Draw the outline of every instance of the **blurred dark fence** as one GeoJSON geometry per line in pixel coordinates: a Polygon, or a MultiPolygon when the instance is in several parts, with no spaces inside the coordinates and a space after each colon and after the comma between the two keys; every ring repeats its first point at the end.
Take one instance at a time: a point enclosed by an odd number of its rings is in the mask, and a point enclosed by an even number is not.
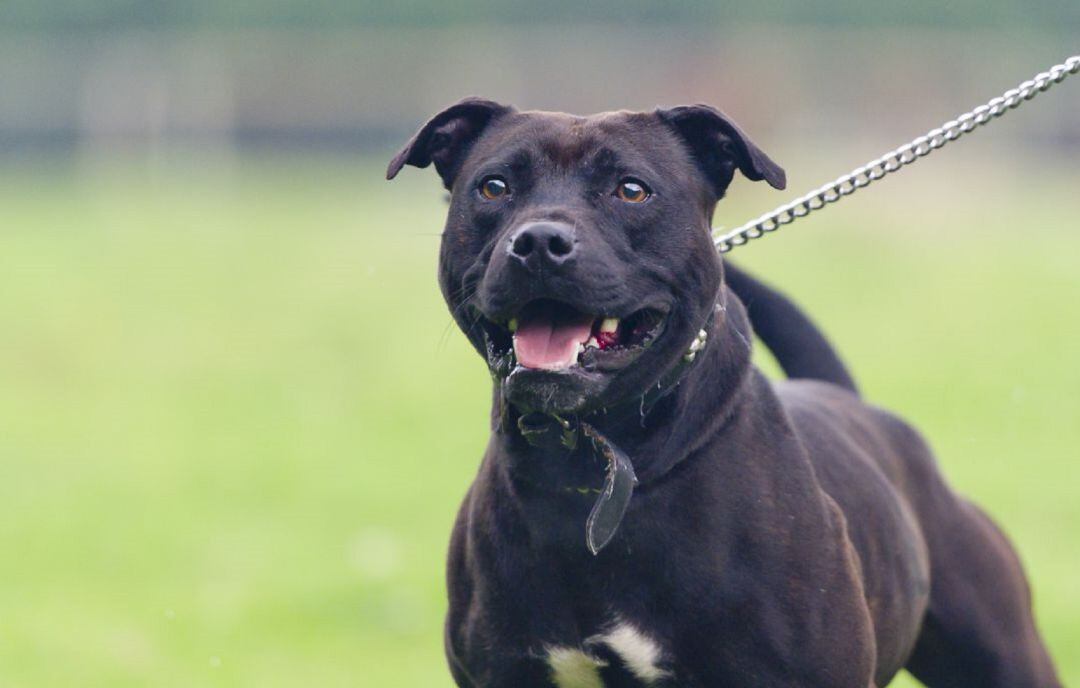
{"type": "Polygon", "coordinates": [[[804,0],[770,0],[766,2],[735,2],[720,0],[694,0],[678,2],[647,0],[458,0],[451,2],[436,0],[170,0],[6,0],[0,6],[0,25],[17,29],[112,30],[119,28],[290,26],[327,27],[347,24],[371,26],[406,26],[491,25],[582,22],[613,24],[724,24],[753,22],[843,26],[990,27],[1067,31],[1080,25],[1080,7],[1072,0],[1036,0],[1022,3],[1015,0],[912,0],[891,3],[839,0],[809,3],[804,0]]]}
{"type": "MultiPolygon", "coordinates": [[[[838,2],[813,13],[797,2],[723,9],[718,5],[675,4],[661,12],[653,2],[587,3],[573,16],[569,3],[348,3],[320,0],[302,8],[293,2],[100,2],[6,0],[0,12],[0,153],[139,151],[179,147],[224,150],[259,148],[348,151],[386,150],[435,110],[465,95],[478,94],[531,108],[584,112],[704,101],[727,109],[756,135],[798,140],[808,150],[842,140],[887,145],[912,137],[1077,51],[1080,2],[1019,5],[993,1],[867,9],[868,3],[838,2]]],[[[1080,87],[1067,86],[1024,114],[993,127],[990,136],[1047,154],[1075,155],[1080,146],[1080,87]]]]}

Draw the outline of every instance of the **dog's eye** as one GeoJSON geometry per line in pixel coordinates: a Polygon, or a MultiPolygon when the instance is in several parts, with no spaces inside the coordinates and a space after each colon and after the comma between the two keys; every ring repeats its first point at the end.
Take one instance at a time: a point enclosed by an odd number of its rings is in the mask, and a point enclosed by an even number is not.
{"type": "Polygon", "coordinates": [[[483,179],[479,186],[479,190],[482,196],[489,200],[495,200],[509,194],[509,186],[503,178],[498,176],[488,176],[483,179]]]}
{"type": "Polygon", "coordinates": [[[620,181],[616,189],[616,196],[624,201],[632,203],[642,203],[650,197],[651,192],[646,185],[638,180],[631,178],[627,178],[620,181]]]}

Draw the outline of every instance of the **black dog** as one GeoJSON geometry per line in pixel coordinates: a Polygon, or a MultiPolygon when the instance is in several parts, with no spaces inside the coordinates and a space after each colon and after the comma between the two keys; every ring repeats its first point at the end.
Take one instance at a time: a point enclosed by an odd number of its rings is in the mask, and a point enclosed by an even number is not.
{"type": "Polygon", "coordinates": [[[736,172],[782,189],[785,174],[723,114],[705,105],[584,117],[517,110],[487,100],[467,99],[434,116],[390,163],[388,179],[406,164],[435,167],[452,196],[440,259],[440,284],[454,319],[490,365],[495,382],[491,441],[454,527],[449,558],[449,607],[445,640],[452,675],[459,686],[591,688],[633,686],[882,688],[904,667],[929,686],[1040,688],[1060,685],[1034,625],[1026,582],[1011,546],[985,515],[946,486],[923,439],[903,421],[862,401],[841,362],[810,322],[785,298],[719,261],[709,237],[712,213],[736,172]],[[792,380],[768,382],[750,363],[751,321],[792,380]]]}

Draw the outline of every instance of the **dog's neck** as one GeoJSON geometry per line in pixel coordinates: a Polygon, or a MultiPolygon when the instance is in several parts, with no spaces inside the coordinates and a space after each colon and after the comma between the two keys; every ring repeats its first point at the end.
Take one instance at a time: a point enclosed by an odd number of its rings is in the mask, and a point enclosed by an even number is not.
{"type": "MultiPolygon", "coordinates": [[[[727,287],[722,287],[716,314],[707,327],[707,343],[679,373],[668,381],[658,398],[635,398],[575,420],[587,423],[628,454],[642,488],[661,479],[723,426],[736,406],[751,368],[751,330],[744,306],[727,287]]],[[[603,466],[594,460],[589,447],[571,437],[562,445],[556,427],[554,439],[541,446],[526,440],[519,423],[521,414],[505,402],[496,391],[493,410],[494,440],[500,443],[508,460],[507,477],[529,483],[541,490],[596,490],[603,478],[603,466]]]]}

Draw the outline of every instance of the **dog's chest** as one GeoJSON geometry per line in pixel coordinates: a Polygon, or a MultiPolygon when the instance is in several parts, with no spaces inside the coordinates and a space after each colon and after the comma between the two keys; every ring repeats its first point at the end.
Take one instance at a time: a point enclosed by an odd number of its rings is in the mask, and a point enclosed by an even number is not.
{"type": "Polygon", "coordinates": [[[662,647],[656,638],[632,624],[621,622],[605,632],[588,638],[581,647],[552,646],[547,648],[546,657],[552,682],[556,688],[613,688],[617,686],[655,686],[662,680],[671,676],[662,647]]]}

